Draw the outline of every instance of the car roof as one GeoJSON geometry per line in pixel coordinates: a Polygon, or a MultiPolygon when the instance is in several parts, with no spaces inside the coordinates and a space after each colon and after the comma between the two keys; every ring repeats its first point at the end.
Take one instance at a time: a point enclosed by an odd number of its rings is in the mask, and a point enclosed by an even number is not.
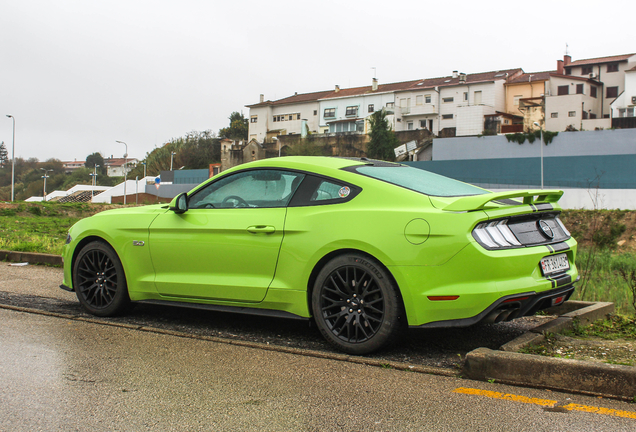
{"type": "Polygon", "coordinates": [[[284,157],[264,159],[240,165],[232,169],[260,168],[284,168],[320,172],[343,169],[352,166],[362,166],[367,164],[371,164],[375,161],[368,160],[364,158],[348,158],[317,156],[284,156],[284,157]]]}

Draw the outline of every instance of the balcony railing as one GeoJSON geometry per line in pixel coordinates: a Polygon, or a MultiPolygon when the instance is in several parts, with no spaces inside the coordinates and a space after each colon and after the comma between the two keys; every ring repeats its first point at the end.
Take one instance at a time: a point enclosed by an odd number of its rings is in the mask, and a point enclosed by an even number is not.
{"type": "Polygon", "coordinates": [[[426,104],[424,105],[420,105],[404,107],[398,107],[397,109],[402,116],[410,116],[421,115],[434,114],[438,114],[437,106],[430,104],[426,104]]]}

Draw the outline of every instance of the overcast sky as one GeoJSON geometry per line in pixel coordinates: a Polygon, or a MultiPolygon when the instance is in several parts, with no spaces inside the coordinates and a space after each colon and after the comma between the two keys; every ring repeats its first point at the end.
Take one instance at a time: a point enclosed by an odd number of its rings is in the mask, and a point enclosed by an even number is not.
{"type": "Polygon", "coordinates": [[[632,1],[463,1],[398,0],[244,1],[29,0],[0,0],[0,141],[4,141],[11,157],[12,120],[3,116],[10,113],[16,117],[16,157],[45,159],[82,160],[93,151],[122,158],[125,148],[115,140],[127,142],[130,157],[142,158],[154,148],[190,131],[217,130],[227,125],[231,111],[249,112],[245,105],[257,103],[261,93],[272,100],[300,93],[331,89],[336,83],[342,87],[370,85],[375,69],[380,84],[450,75],[453,70],[469,73],[520,67],[527,72],[552,70],[563,56],[567,42],[573,60],[636,52],[636,3],[632,1]]]}

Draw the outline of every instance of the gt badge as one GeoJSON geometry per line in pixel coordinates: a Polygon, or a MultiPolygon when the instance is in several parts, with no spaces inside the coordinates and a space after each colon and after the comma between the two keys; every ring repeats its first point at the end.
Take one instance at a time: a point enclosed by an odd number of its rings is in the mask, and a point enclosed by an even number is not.
{"type": "Polygon", "coordinates": [[[142,241],[133,240],[133,246],[143,246],[146,244],[144,243],[146,242],[142,241]]]}
{"type": "Polygon", "coordinates": [[[350,188],[346,186],[345,186],[341,188],[340,189],[338,193],[340,198],[346,198],[350,193],[350,188]]]}

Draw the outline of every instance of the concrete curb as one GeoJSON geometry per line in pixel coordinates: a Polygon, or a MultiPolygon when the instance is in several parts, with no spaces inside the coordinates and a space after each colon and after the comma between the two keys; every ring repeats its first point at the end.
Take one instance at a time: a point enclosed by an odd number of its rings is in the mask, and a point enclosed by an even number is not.
{"type": "Polygon", "coordinates": [[[543,342],[545,333],[559,333],[572,328],[575,320],[584,325],[604,317],[614,311],[613,303],[597,303],[568,301],[564,306],[568,312],[545,324],[535,328],[501,347],[499,352],[485,348],[479,348],[467,354],[464,365],[464,375],[471,379],[486,381],[493,379],[498,382],[516,385],[545,388],[562,391],[616,398],[631,401],[636,395],[636,367],[618,365],[517,353],[525,346],[543,342]]]}
{"type": "Polygon", "coordinates": [[[27,262],[30,264],[45,264],[59,266],[63,266],[63,261],[61,255],[45,254],[41,253],[19,252],[3,250],[0,250],[0,261],[21,262],[27,262]]]}

